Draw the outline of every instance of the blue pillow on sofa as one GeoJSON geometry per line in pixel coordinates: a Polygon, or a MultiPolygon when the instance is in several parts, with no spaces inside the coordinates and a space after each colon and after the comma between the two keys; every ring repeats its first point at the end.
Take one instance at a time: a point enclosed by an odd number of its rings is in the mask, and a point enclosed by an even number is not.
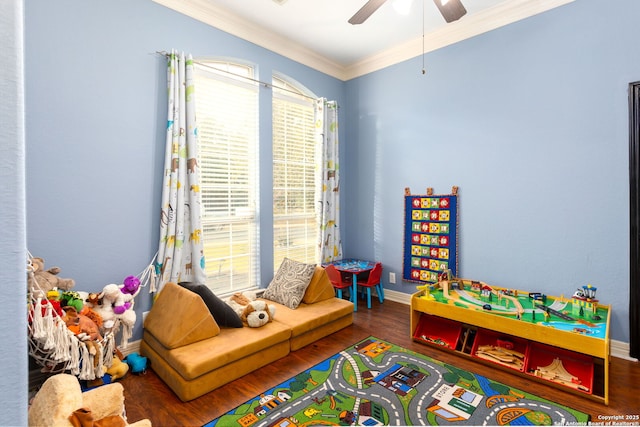
{"type": "Polygon", "coordinates": [[[206,285],[187,282],[181,282],[179,285],[199,295],[202,299],[218,325],[227,327],[242,328],[243,326],[243,322],[235,311],[227,304],[215,295],[206,285]]]}

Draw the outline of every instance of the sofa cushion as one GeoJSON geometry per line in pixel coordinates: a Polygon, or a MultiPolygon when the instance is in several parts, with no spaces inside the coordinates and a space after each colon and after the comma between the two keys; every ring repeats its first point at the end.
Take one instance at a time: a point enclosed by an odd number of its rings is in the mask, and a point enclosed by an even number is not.
{"type": "Polygon", "coordinates": [[[308,264],[299,262],[285,257],[280,266],[273,279],[263,294],[263,298],[282,304],[294,310],[301,303],[306,290],[316,269],[315,264],[308,264]]]}
{"type": "Polygon", "coordinates": [[[286,342],[288,347],[288,341],[291,336],[291,329],[285,324],[271,322],[259,328],[226,328],[213,338],[199,341],[191,344],[171,349],[164,348],[158,341],[156,336],[145,331],[143,338],[146,344],[150,347],[186,380],[193,380],[207,373],[231,363],[268,349],[282,342],[286,342]]]}
{"type": "Polygon", "coordinates": [[[335,291],[324,268],[320,266],[316,266],[314,274],[305,292],[303,299],[303,303],[307,304],[311,304],[335,297],[335,291]]]}
{"type": "MultiPolygon", "coordinates": [[[[162,356],[153,349],[146,341],[142,340],[140,348],[142,353],[149,359],[154,371],[176,394],[182,401],[187,402],[203,395],[251,372],[257,371],[261,368],[287,355],[290,349],[289,341],[285,340],[262,350],[246,356],[209,371],[195,378],[188,380],[177,371],[167,361],[167,356],[162,356]]],[[[231,330],[236,331],[243,330],[236,328],[226,328],[221,334],[231,330]]],[[[254,376],[253,378],[260,380],[254,376]]]]}
{"type": "Polygon", "coordinates": [[[275,303],[276,311],[276,315],[274,319],[274,323],[282,323],[291,329],[291,333],[292,339],[322,326],[330,323],[336,319],[344,317],[352,317],[353,313],[353,303],[346,300],[335,298],[329,299],[312,304],[300,304],[299,308],[295,310],[290,309],[282,304],[275,303]]]}
{"type": "Polygon", "coordinates": [[[179,285],[199,295],[202,299],[219,326],[240,328],[243,327],[243,322],[235,311],[226,303],[215,295],[206,285],[187,282],[181,282],[179,285]]]}
{"type": "Polygon", "coordinates": [[[174,283],[167,283],[158,294],[152,308],[145,319],[144,328],[151,333],[164,346],[170,349],[180,347],[218,335],[221,330],[200,296],[174,283]]]}

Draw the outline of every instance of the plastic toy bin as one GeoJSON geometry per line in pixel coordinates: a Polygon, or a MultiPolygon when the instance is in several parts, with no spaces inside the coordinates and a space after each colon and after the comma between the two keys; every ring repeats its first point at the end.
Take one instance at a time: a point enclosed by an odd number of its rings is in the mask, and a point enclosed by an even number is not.
{"type": "Polygon", "coordinates": [[[459,322],[422,313],[413,335],[414,339],[427,343],[438,345],[455,350],[461,334],[462,326],[459,322]]]}
{"type": "Polygon", "coordinates": [[[592,357],[585,355],[538,343],[531,343],[526,370],[528,374],[544,378],[550,381],[561,384],[588,394],[592,394],[593,390],[594,372],[594,361],[592,357]],[[567,381],[560,378],[552,379],[536,374],[536,370],[545,367],[552,367],[552,371],[564,371],[578,380],[567,381]]]}
{"type": "Polygon", "coordinates": [[[517,371],[524,372],[528,358],[529,346],[528,340],[484,329],[479,328],[474,343],[471,354],[475,357],[508,367],[517,371]],[[479,350],[486,346],[493,346],[496,351],[492,351],[495,357],[488,356],[479,350]]]}

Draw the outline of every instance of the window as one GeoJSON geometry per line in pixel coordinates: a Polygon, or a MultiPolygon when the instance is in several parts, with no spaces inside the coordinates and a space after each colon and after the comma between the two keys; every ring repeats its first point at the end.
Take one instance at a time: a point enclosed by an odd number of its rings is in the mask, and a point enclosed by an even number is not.
{"type": "Polygon", "coordinates": [[[256,214],[257,199],[258,103],[258,86],[253,80],[253,68],[241,65],[222,62],[205,62],[195,63],[196,107],[200,146],[200,153],[203,236],[206,264],[207,284],[215,292],[232,292],[258,285],[258,222],[256,214]]]}
{"type": "Polygon", "coordinates": [[[302,262],[317,263],[316,249],[318,232],[315,214],[316,157],[313,101],[296,87],[277,77],[273,77],[273,166],[274,268],[276,272],[284,256],[302,262]]]}

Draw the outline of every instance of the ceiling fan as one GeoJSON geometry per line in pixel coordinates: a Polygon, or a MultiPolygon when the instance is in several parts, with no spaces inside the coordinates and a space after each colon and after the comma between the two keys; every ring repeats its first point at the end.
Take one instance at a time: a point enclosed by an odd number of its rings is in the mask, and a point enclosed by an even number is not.
{"type": "MultiPolygon", "coordinates": [[[[440,11],[447,23],[449,23],[459,19],[466,14],[466,10],[460,0],[434,0],[434,2],[440,11]]],[[[351,24],[356,25],[361,24],[367,20],[378,8],[384,4],[387,0],[368,0],[361,9],[356,12],[348,21],[351,24]]]]}

